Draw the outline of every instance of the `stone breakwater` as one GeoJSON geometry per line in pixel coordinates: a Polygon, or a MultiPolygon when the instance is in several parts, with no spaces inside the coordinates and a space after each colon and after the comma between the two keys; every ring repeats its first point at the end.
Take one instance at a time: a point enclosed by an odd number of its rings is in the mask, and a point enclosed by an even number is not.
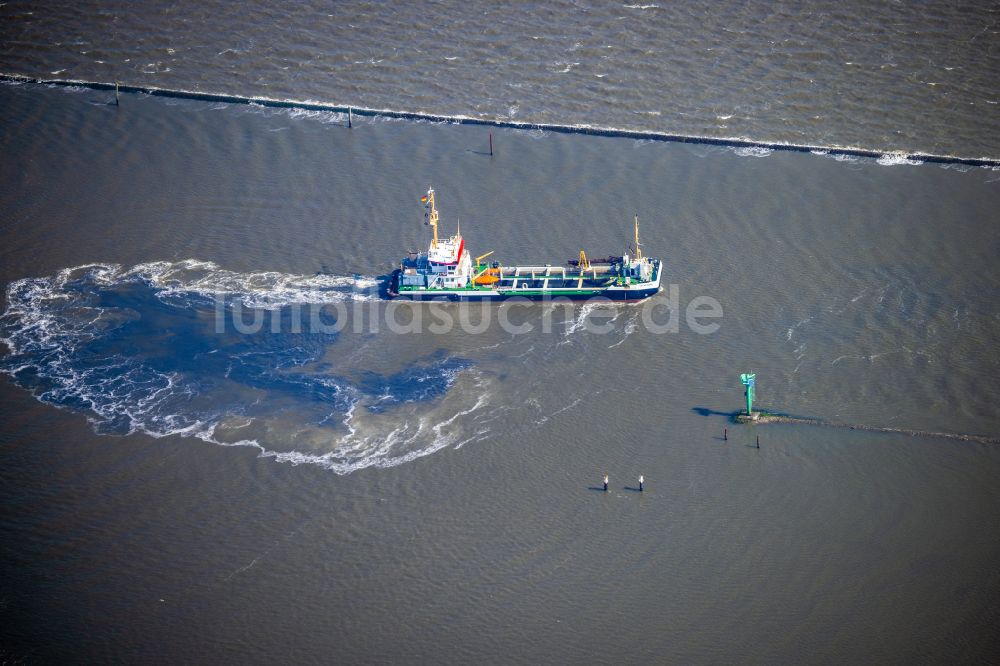
{"type": "Polygon", "coordinates": [[[701,144],[738,148],[820,153],[910,163],[926,162],[948,164],[960,164],[990,168],[1000,168],[1000,158],[933,154],[928,153],[834,145],[804,144],[761,141],[740,137],[721,138],[663,132],[619,129],[611,127],[596,127],[550,123],[537,123],[473,117],[461,115],[446,115],[387,109],[379,109],[325,102],[274,98],[162,88],[161,87],[80,80],[46,79],[8,73],[0,73],[0,80],[15,83],[29,83],[52,86],[79,87],[125,93],[238,104],[252,104],[264,107],[324,111],[364,117],[383,117],[508,128],[671,142],[701,144]]]}

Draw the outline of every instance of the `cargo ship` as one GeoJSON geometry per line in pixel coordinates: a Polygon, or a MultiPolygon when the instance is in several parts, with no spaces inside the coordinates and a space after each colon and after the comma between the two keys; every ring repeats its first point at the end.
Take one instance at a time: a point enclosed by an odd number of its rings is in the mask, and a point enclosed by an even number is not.
{"type": "Polygon", "coordinates": [[[590,260],[582,249],[577,259],[570,260],[564,265],[505,265],[498,261],[483,261],[493,255],[492,251],[473,258],[467,248],[459,227],[454,235],[444,238],[438,235],[439,214],[436,207],[435,193],[432,188],[420,199],[425,206],[425,223],[432,228],[433,236],[426,253],[411,252],[389,276],[386,292],[390,298],[404,298],[416,300],[499,300],[512,297],[532,299],[549,299],[557,297],[576,299],[602,297],[613,300],[640,300],[656,294],[660,288],[662,273],[662,260],[645,256],[639,243],[637,215],[635,219],[635,242],[630,251],[622,255],[590,260]]]}

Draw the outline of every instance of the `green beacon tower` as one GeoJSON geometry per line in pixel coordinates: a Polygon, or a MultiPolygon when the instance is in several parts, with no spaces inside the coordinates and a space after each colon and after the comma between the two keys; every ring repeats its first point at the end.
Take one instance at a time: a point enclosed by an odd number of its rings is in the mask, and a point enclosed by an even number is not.
{"type": "Polygon", "coordinates": [[[745,391],[746,403],[746,413],[748,417],[752,417],[753,413],[752,410],[755,388],[755,373],[745,373],[740,376],[742,384],[746,387],[745,391]]]}

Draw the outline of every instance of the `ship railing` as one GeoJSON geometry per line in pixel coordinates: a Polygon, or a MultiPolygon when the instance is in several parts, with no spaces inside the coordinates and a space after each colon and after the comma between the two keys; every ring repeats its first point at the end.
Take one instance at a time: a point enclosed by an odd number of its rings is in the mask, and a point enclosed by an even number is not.
{"type": "Polygon", "coordinates": [[[615,267],[608,265],[591,266],[585,269],[538,265],[523,265],[519,266],[500,266],[498,274],[501,278],[505,276],[526,277],[537,279],[544,277],[560,277],[564,279],[584,277],[594,277],[612,272],[615,267]]]}

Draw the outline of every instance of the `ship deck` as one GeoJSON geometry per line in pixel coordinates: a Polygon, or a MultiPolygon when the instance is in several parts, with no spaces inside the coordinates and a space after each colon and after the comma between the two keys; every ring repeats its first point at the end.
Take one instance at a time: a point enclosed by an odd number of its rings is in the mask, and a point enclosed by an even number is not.
{"type": "MultiPolygon", "coordinates": [[[[561,290],[600,289],[612,285],[618,280],[611,265],[597,265],[582,271],[577,268],[545,265],[527,265],[523,266],[503,266],[491,270],[498,280],[488,285],[477,285],[477,288],[561,290]]],[[[479,274],[486,267],[481,267],[474,273],[479,274]]]]}
{"type": "MultiPolygon", "coordinates": [[[[450,287],[446,289],[427,289],[416,286],[398,286],[399,293],[433,292],[438,291],[473,293],[498,291],[503,292],[565,294],[589,294],[598,293],[616,285],[625,285],[625,279],[618,275],[613,264],[593,264],[585,269],[573,266],[531,265],[509,266],[494,266],[482,264],[474,267],[473,275],[480,276],[488,272],[498,279],[488,284],[473,284],[463,287],[450,287]]],[[[658,261],[652,279],[656,280],[659,267],[658,261]]]]}

